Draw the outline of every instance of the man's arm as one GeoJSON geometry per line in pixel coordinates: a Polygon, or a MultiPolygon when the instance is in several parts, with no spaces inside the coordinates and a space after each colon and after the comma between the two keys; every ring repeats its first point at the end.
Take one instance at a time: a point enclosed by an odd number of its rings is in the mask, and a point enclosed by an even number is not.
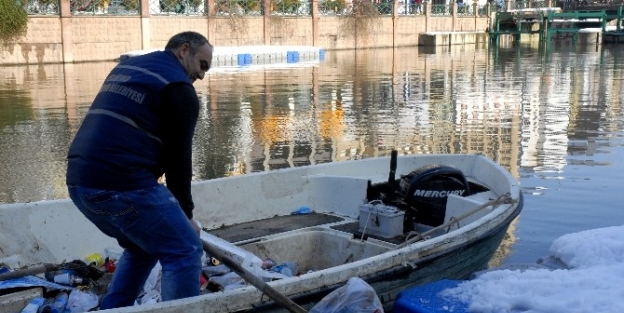
{"type": "Polygon", "coordinates": [[[168,188],[177,199],[187,217],[191,220],[193,213],[194,205],[191,194],[192,166],[192,141],[199,112],[199,101],[196,91],[192,86],[182,83],[175,83],[165,87],[162,92],[162,111],[163,127],[162,138],[165,148],[165,170],[166,184],[168,188]]]}

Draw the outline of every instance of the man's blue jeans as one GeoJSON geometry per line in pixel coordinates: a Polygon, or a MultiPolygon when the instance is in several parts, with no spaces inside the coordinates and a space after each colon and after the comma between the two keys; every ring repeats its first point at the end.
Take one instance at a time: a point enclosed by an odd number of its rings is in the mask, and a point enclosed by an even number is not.
{"type": "Polygon", "coordinates": [[[105,234],[115,238],[124,250],[123,254],[118,263],[108,291],[99,308],[106,309],[133,305],[152,269],[159,260],[162,267],[161,286],[161,296],[164,301],[200,295],[199,277],[202,265],[201,260],[203,249],[200,239],[180,207],[178,201],[163,184],[146,189],[129,191],[111,191],[94,189],[68,185],[69,195],[79,210],[105,234]]]}

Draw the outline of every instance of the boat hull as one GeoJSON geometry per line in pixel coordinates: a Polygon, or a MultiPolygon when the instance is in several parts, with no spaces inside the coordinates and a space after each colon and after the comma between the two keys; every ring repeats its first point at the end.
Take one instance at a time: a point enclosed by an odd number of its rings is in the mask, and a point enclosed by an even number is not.
{"type": "MultiPolygon", "coordinates": [[[[361,278],[365,280],[376,292],[386,312],[390,312],[394,306],[394,302],[401,291],[417,286],[444,279],[462,280],[467,279],[474,273],[487,268],[488,263],[501,243],[510,225],[520,212],[523,206],[522,197],[520,197],[521,201],[513,214],[508,217],[505,222],[487,234],[470,243],[456,247],[451,251],[441,251],[437,254],[422,259],[406,266],[401,266],[361,278]]],[[[312,291],[303,295],[290,298],[304,308],[310,309],[332,291],[341,286],[340,284],[312,291]]],[[[268,303],[254,304],[254,309],[248,311],[261,312],[289,312],[277,303],[270,301],[268,303]]]]}
{"type": "MultiPolygon", "coordinates": [[[[402,241],[371,236],[358,232],[359,210],[367,196],[367,189],[371,184],[387,181],[390,158],[376,158],[320,164],[197,182],[192,185],[196,207],[194,214],[207,231],[259,256],[298,262],[302,275],[268,282],[273,288],[306,308],[310,308],[331,291],[343,285],[352,277],[361,277],[375,289],[386,310],[390,310],[399,291],[440,279],[465,279],[476,271],[484,269],[501,242],[510,224],[522,210],[522,196],[517,182],[504,168],[482,155],[415,155],[398,157],[396,176],[405,175],[417,168],[432,164],[452,165],[461,170],[470,181],[487,187],[488,191],[464,197],[448,195],[446,214],[462,218],[429,238],[404,244],[408,237],[399,237],[402,241]],[[290,214],[303,207],[310,208],[314,213],[300,218],[290,214]],[[490,206],[484,204],[504,196],[508,201],[490,206]],[[259,222],[275,221],[284,218],[280,225],[259,222]]],[[[8,244],[0,248],[0,261],[13,267],[45,263],[55,263],[87,256],[117,245],[115,241],[99,232],[67,199],[32,203],[0,205],[0,239],[8,244]]],[[[183,313],[204,312],[285,311],[252,285],[241,288],[206,294],[197,297],[116,309],[102,312],[183,313]]]]}

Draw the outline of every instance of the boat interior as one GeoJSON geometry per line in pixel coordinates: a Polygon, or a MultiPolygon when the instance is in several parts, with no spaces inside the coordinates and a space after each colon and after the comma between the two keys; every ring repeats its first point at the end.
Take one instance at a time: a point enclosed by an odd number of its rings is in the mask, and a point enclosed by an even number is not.
{"type": "MultiPolygon", "coordinates": [[[[457,229],[487,214],[491,210],[486,208],[455,222],[453,220],[468,211],[496,198],[496,194],[485,187],[468,179],[471,192],[464,196],[449,194],[446,200],[444,222],[437,225],[427,225],[414,220],[407,210],[396,209],[389,214],[382,211],[365,210],[361,208],[358,218],[338,215],[330,212],[310,212],[306,214],[295,214],[278,216],[205,230],[210,234],[225,240],[263,259],[270,259],[276,262],[295,262],[299,273],[320,270],[360,260],[399,248],[409,239],[416,235],[427,234],[418,240],[436,237],[457,229]]],[[[386,182],[373,185],[369,184],[368,197],[379,198],[389,190],[386,182]]],[[[420,210],[419,217],[428,210],[420,210]]]]}

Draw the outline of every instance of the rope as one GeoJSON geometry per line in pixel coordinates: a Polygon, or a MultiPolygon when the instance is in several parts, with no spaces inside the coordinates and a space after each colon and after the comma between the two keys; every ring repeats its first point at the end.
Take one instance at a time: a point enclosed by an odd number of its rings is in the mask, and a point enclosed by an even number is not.
{"type": "Polygon", "coordinates": [[[488,201],[477,207],[471,210],[466,212],[458,217],[453,217],[447,222],[429,230],[421,234],[413,231],[409,232],[406,238],[405,242],[398,246],[397,249],[402,248],[410,244],[420,240],[427,239],[430,234],[441,229],[448,228],[446,232],[450,230],[451,225],[455,224],[459,227],[459,222],[469,216],[490,206],[494,209],[496,207],[503,204],[511,204],[517,202],[517,200],[513,200],[509,192],[500,196],[496,199],[488,201]],[[409,237],[416,234],[416,237],[411,238],[409,237]]]}

